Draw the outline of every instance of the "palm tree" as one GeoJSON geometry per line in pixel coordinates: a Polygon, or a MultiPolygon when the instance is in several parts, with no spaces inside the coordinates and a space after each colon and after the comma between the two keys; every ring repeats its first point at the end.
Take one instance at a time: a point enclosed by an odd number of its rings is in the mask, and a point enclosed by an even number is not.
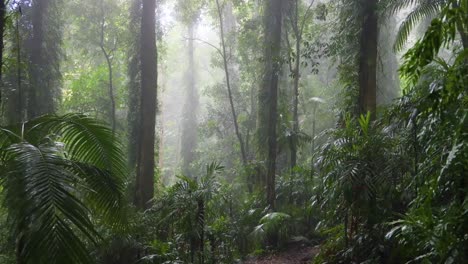
{"type": "Polygon", "coordinates": [[[120,209],[123,198],[125,167],[124,155],[116,143],[111,130],[101,123],[87,116],[75,114],[61,116],[44,116],[13,127],[0,127],[0,187],[3,187],[4,201],[12,227],[11,235],[16,238],[16,255],[17,263],[93,263],[86,246],[90,243],[96,243],[101,238],[93,225],[93,220],[97,220],[96,213],[100,214],[100,220],[115,224],[120,218],[120,209]]]}

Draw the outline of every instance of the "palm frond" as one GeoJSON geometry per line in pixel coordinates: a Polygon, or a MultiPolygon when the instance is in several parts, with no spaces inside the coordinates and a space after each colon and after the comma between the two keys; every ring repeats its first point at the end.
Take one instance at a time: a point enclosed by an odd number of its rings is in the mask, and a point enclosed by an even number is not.
{"type": "Polygon", "coordinates": [[[44,116],[27,123],[25,134],[29,141],[33,143],[43,139],[48,135],[53,134],[57,135],[64,144],[65,149],[71,160],[73,160],[93,165],[102,169],[110,169],[116,175],[123,177],[126,173],[125,156],[118,141],[116,141],[115,137],[110,129],[100,121],[82,114],[68,114],[63,116],[44,116]]]}
{"type": "Polygon", "coordinates": [[[123,200],[122,193],[124,193],[124,184],[121,178],[115,175],[109,170],[105,170],[85,163],[77,162],[71,162],[66,164],[66,168],[71,171],[82,180],[86,188],[87,201],[103,213],[104,219],[119,224],[122,220],[123,215],[119,214],[123,212],[121,209],[123,200]]]}
{"type": "Polygon", "coordinates": [[[63,116],[44,116],[21,125],[19,129],[0,128],[0,183],[3,188],[5,205],[8,209],[8,217],[13,226],[12,232],[17,238],[18,256],[26,263],[93,263],[92,259],[86,247],[89,242],[94,245],[101,238],[95,228],[91,217],[96,211],[108,219],[117,220],[123,201],[125,166],[124,156],[110,129],[98,121],[83,115],[71,114],[63,116]]]}
{"type": "Polygon", "coordinates": [[[24,242],[20,254],[26,262],[34,260],[40,263],[61,263],[65,260],[71,260],[75,263],[90,263],[91,259],[87,251],[84,242],[79,238],[83,236],[94,242],[98,236],[89,217],[89,210],[77,196],[79,187],[76,183],[80,180],[72,173],[63,168],[67,161],[57,154],[56,146],[45,146],[37,147],[27,143],[13,144],[7,151],[7,155],[10,159],[8,171],[11,177],[5,179],[6,201],[12,207],[10,216],[14,222],[20,226],[16,230],[18,238],[24,242]],[[22,199],[20,205],[12,203],[22,199]],[[22,196],[18,197],[19,192],[22,196]]]}
{"type": "Polygon", "coordinates": [[[391,14],[394,14],[406,8],[414,7],[431,1],[435,2],[436,1],[445,1],[443,0],[389,0],[385,2],[387,11],[391,14]]]}
{"type": "Polygon", "coordinates": [[[11,144],[20,142],[22,140],[20,136],[17,135],[17,134],[10,130],[2,127],[0,127],[0,150],[9,147],[11,144]]]}
{"type": "Polygon", "coordinates": [[[394,45],[394,51],[401,51],[406,43],[411,32],[418,23],[425,18],[429,18],[434,15],[440,12],[442,5],[444,1],[436,0],[426,0],[424,1],[408,1],[411,2],[418,2],[416,7],[411,11],[401,24],[399,29],[397,35],[394,45]]]}

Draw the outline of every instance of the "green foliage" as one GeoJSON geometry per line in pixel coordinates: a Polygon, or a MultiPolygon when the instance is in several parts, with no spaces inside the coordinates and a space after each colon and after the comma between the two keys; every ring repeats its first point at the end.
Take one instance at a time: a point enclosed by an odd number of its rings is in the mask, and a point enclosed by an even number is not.
{"type": "Polygon", "coordinates": [[[88,242],[95,243],[101,238],[95,227],[91,215],[100,214],[102,219],[113,225],[121,223],[120,210],[122,204],[125,170],[125,164],[122,153],[110,130],[100,122],[82,115],[71,114],[63,116],[45,116],[9,129],[2,127],[0,133],[0,154],[1,185],[3,186],[4,200],[12,230],[10,235],[17,237],[16,247],[18,259],[27,263],[93,263],[86,246],[88,242]]]}
{"type": "Polygon", "coordinates": [[[162,239],[157,241],[152,240],[152,249],[155,253],[151,259],[155,261],[176,261],[191,262],[195,261],[195,255],[199,263],[201,257],[209,256],[203,249],[208,240],[208,227],[212,220],[210,217],[210,201],[214,195],[218,192],[219,184],[216,178],[219,173],[223,170],[223,167],[216,163],[212,163],[206,166],[206,173],[198,179],[194,179],[184,176],[180,176],[178,181],[171,187],[166,190],[160,197],[156,199],[154,207],[147,212],[148,216],[148,224],[157,228],[154,234],[146,235],[151,242],[151,236],[156,234],[162,239]]]}
{"type": "Polygon", "coordinates": [[[84,69],[83,72],[75,72],[77,76],[69,81],[68,89],[64,90],[62,108],[64,112],[79,112],[97,116],[102,119],[108,119],[110,112],[109,106],[110,102],[108,95],[107,87],[105,81],[107,77],[107,68],[104,64],[92,69],[84,69]]]}
{"type": "Polygon", "coordinates": [[[343,235],[344,229],[344,225],[338,225],[333,227],[321,230],[323,236],[327,237],[327,240],[322,243],[320,253],[314,259],[313,263],[315,264],[328,263],[332,263],[340,261],[337,259],[336,252],[339,252],[345,245],[345,240],[343,235]]]}
{"type": "Polygon", "coordinates": [[[272,212],[263,216],[259,221],[259,225],[255,227],[253,233],[252,231],[252,236],[256,239],[260,241],[268,241],[269,237],[274,236],[280,241],[285,241],[289,238],[288,227],[287,222],[290,221],[291,216],[287,214],[278,212],[272,212]]]}
{"type": "Polygon", "coordinates": [[[439,17],[434,20],[423,38],[404,55],[405,62],[400,71],[408,82],[406,94],[390,108],[386,116],[372,124],[363,116],[357,122],[345,117],[343,128],[334,131],[333,142],[324,146],[323,157],[320,158],[323,195],[317,195],[316,200],[326,206],[330,206],[324,224],[334,230],[343,226],[342,239],[334,232],[330,233],[328,242],[323,247],[317,262],[380,262],[384,258],[391,263],[458,263],[466,259],[466,236],[462,230],[466,230],[466,214],[467,188],[463,173],[466,169],[467,135],[463,130],[466,125],[467,104],[466,97],[467,69],[466,50],[458,51],[454,49],[454,58],[450,63],[436,57],[442,47],[448,47],[454,43],[456,31],[466,14],[467,1],[453,1],[443,5],[439,17]]]}
{"type": "Polygon", "coordinates": [[[374,258],[374,262],[380,260],[379,246],[384,247],[383,228],[382,222],[390,218],[397,205],[393,201],[402,194],[398,184],[404,176],[409,164],[401,157],[402,153],[398,147],[400,141],[385,127],[378,123],[370,123],[370,113],[356,120],[352,119],[349,114],[344,120],[344,128],[332,131],[331,141],[323,146],[322,156],[318,157],[318,162],[320,173],[320,192],[316,194],[315,199],[322,209],[326,209],[324,221],[320,224],[322,228],[340,226],[344,227],[342,235],[343,239],[332,239],[329,246],[325,247],[324,254],[331,248],[338,249],[339,255],[346,261],[361,261],[374,258]],[[347,245],[341,251],[336,245],[342,245],[347,245]],[[372,245],[368,250],[363,250],[372,245]]]}
{"type": "MultiPolygon", "coordinates": [[[[467,224],[468,208],[466,173],[467,165],[468,53],[457,45],[468,27],[468,0],[400,0],[378,1],[379,24],[388,23],[384,16],[411,9],[401,25],[394,49],[401,50],[419,22],[434,17],[425,34],[406,54],[400,71],[405,94],[389,106],[380,108],[378,119],[372,121],[370,114],[352,117],[358,92],[359,42],[365,8],[360,0],[314,1],[310,8],[299,0],[296,13],[293,0],[284,6],[283,41],[297,40],[295,19],[303,20],[300,74],[286,67],[298,58],[295,45],[286,45],[277,61],[284,63],[279,78],[276,195],[276,212],[265,208],[264,181],[258,173],[266,162],[254,158],[266,141],[255,140],[258,106],[258,89],[262,80],[263,51],[262,1],[227,0],[220,2],[224,13],[229,71],[239,130],[245,144],[247,165],[239,158],[240,145],[233,130],[233,121],[219,70],[224,68],[218,54],[212,55],[212,48],[217,46],[219,25],[213,21],[214,1],[162,1],[157,7],[159,56],[161,116],[158,120],[161,166],[172,185],[157,184],[152,208],[141,213],[129,206],[132,194],[124,190],[127,160],[133,167],[139,155],[135,136],[139,134],[140,68],[140,44],[141,1],[72,0],[56,4],[48,20],[46,45],[51,64],[43,65],[41,81],[49,78],[55,90],[61,73],[64,79],[62,95],[53,94],[54,100],[62,102],[60,112],[82,112],[104,120],[111,117],[108,89],[108,64],[100,46],[111,53],[118,131],[129,131],[129,156],[122,153],[118,142],[123,139],[119,133],[113,134],[101,123],[85,115],[45,116],[19,125],[0,128],[0,197],[5,203],[0,209],[0,263],[15,262],[15,249],[24,263],[236,263],[249,254],[256,256],[301,243],[309,245],[320,243],[321,251],[314,263],[461,263],[468,258],[467,224]],[[202,69],[197,69],[204,107],[200,107],[197,158],[191,165],[193,177],[174,177],[179,150],[179,107],[184,76],[180,70],[186,62],[180,35],[189,25],[196,26],[200,39],[195,58],[202,69]],[[292,86],[290,78],[300,76],[298,106],[299,131],[293,131],[292,86]],[[289,167],[290,145],[297,146],[297,167],[289,167]],[[176,8],[176,20],[168,19],[167,7],[176,8]],[[214,163],[201,166],[213,160],[222,160],[224,166],[214,163]],[[122,121],[128,113],[129,126],[122,121]]],[[[26,4],[19,20],[19,41],[14,28],[14,16],[9,17],[5,41],[5,64],[2,88],[5,92],[3,121],[21,120],[28,104],[33,67],[29,66],[32,5],[26,4]]],[[[392,25],[380,29],[379,46],[378,64],[391,80],[396,72],[390,72],[383,51],[393,44],[387,34],[393,30],[392,25]]],[[[388,84],[378,80],[379,90],[388,84]]]]}
{"type": "MultiPolygon", "coordinates": [[[[411,81],[413,85],[420,79],[422,69],[433,61],[442,47],[454,42],[456,36],[457,30],[461,22],[463,27],[468,27],[468,22],[466,22],[468,11],[468,1],[464,0],[459,1],[450,1],[442,10],[439,16],[432,21],[423,38],[416,43],[404,56],[405,62],[401,69],[402,74],[411,81]],[[461,6],[454,8],[453,5],[461,6]]],[[[467,56],[466,51],[462,51],[456,60],[458,64],[463,63],[467,56]]]]}
{"type": "MultiPolygon", "coordinates": [[[[466,126],[466,110],[467,106],[466,95],[467,69],[466,50],[459,53],[456,59],[450,64],[440,59],[436,59],[434,63],[422,69],[420,81],[410,89],[398,109],[404,113],[413,112],[413,121],[417,127],[416,141],[420,142],[419,149],[425,155],[418,157],[418,163],[410,183],[416,190],[416,194],[408,211],[403,218],[392,223],[393,229],[388,232],[387,237],[401,242],[407,251],[408,258],[414,261],[450,263],[459,262],[466,258],[466,237],[462,230],[466,229],[466,212],[467,191],[466,182],[463,178],[467,165],[467,134],[463,131],[466,126]]],[[[407,65],[415,65],[421,61],[417,57],[424,46],[437,49],[432,52],[438,53],[437,48],[428,43],[421,42],[415,46],[416,52],[409,52],[407,65]]],[[[444,35],[443,27],[438,27],[431,26],[427,35],[437,34],[436,28],[442,29],[438,34],[444,35]]],[[[418,68],[407,67],[403,69],[409,74],[410,68],[418,72],[418,68]]],[[[423,55],[428,59],[433,55],[423,55]]]]}
{"type": "Polygon", "coordinates": [[[414,6],[410,13],[407,15],[401,24],[394,45],[394,51],[401,51],[408,39],[413,28],[424,19],[431,18],[439,13],[443,4],[449,1],[441,0],[392,0],[388,2],[390,13],[394,15],[399,11],[406,8],[414,6]]]}

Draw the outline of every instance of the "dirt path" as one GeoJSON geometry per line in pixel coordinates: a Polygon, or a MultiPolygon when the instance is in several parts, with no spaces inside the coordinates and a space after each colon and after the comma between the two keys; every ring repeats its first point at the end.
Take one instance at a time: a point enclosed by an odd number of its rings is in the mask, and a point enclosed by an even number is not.
{"type": "Polygon", "coordinates": [[[310,264],[314,257],[318,252],[319,248],[316,246],[307,246],[305,247],[292,247],[284,251],[275,253],[271,255],[253,258],[247,260],[242,264],[310,264]]]}

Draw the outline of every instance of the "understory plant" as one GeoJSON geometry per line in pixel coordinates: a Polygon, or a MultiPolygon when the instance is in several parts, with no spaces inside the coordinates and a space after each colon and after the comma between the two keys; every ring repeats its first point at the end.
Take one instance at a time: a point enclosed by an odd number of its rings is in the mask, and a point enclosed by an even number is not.
{"type": "Polygon", "coordinates": [[[357,126],[345,120],[345,127],[335,130],[330,143],[325,146],[320,159],[323,195],[317,195],[317,201],[327,208],[328,215],[324,223],[330,239],[324,246],[316,262],[339,263],[348,262],[371,263],[386,261],[390,263],[460,263],[466,260],[468,251],[466,231],[468,227],[467,215],[468,209],[466,170],[468,166],[467,102],[468,64],[467,50],[457,45],[457,32],[467,29],[468,0],[455,0],[446,2],[421,39],[404,56],[405,62],[399,71],[407,84],[404,95],[388,109],[387,113],[370,126],[366,126],[366,118],[361,117],[357,126]],[[453,57],[446,60],[437,56],[442,48],[453,49],[453,57]]]}
{"type": "Polygon", "coordinates": [[[92,118],[77,114],[69,114],[62,116],[45,116],[9,127],[0,127],[0,190],[6,210],[8,224],[10,228],[9,236],[15,241],[15,257],[17,263],[94,263],[87,245],[97,245],[102,238],[96,228],[95,222],[106,223],[117,228],[122,222],[121,208],[123,203],[124,179],[126,172],[124,156],[110,129],[102,123],[92,118]]]}

